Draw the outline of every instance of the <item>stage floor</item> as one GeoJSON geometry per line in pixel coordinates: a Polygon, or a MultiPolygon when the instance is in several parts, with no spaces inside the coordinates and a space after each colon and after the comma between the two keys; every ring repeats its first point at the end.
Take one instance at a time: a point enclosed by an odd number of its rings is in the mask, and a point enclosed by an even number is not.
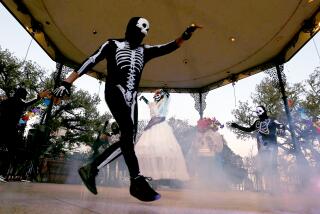
{"type": "Polygon", "coordinates": [[[304,193],[293,195],[276,195],[248,192],[211,192],[203,190],[199,191],[186,190],[158,189],[162,196],[159,201],[146,203],[137,200],[129,195],[127,188],[98,187],[98,196],[93,195],[86,190],[84,186],[79,185],[57,184],[33,183],[12,182],[8,183],[0,183],[0,213],[3,214],[61,214],[92,214],[170,214],[256,214],[260,213],[267,214],[320,214],[320,194],[314,193],[304,193]]]}

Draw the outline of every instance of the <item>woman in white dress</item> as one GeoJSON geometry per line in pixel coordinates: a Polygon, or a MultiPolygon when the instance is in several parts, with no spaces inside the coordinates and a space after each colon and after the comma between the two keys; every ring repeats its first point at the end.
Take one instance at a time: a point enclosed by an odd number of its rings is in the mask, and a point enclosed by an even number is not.
{"type": "Polygon", "coordinates": [[[169,93],[162,89],[158,89],[154,95],[154,102],[150,102],[142,95],[139,100],[144,100],[150,109],[151,120],[150,120],[135,147],[135,151],[137,155],[141,173],[151,177],[155,180],[172,180],[185,181],[189,179],[189,175],[187,169],[184,156],[180,146],[177,141],[170,126],[165,118],[167,114],[169,101],[169,93]]]}

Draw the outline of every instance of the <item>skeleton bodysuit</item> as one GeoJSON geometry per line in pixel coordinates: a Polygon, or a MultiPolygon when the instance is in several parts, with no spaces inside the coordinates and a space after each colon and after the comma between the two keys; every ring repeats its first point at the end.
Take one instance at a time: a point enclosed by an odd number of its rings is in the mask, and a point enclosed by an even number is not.
{"type": "Polygon", "coordinates": [[[250,127],[243,127],[234,123],[231,124],[232,127],[248,132],[257,131],[257,139],[258,153],[257,157],[255,161],[256,176],[257,182],[257,188],[262,190],[265,189],[272,192],[276,188],[278,188],[278,172],[277,168],[278,164],[278,156],[277,133],[277,129],[284,130],[284,126],[279,122],[268,117],[265,107],[259,105],[256,110],[257,116],[260,118],[254,122],[250,127]]]}
{"type": "Polygon", "coordinates": [[[131,48],[129,42],[123,39],[110,39],[105,43],[101,46],[99,50],[85,61],[79,69],[78,72],[81,75],[85,73],[96,64],[103,59],[106,59],[108,64],[107,67],[108,75],[106,79],[106,85],[111,84],[117,86],[121,91],[126,102],[129,107],[134,103],[138,86],[145,63],[149,61],[150,59],[167,54],[177,49],[178,47],[175,41],[164,45],[153,46],[143,45],[139,46],[135,48],[131,48]]]}
{"type": "Polygon", "coordinates": [[[130,20],[127,27],[126,36],[124,39],[110,39],[103,44],[94,54],[84,61],[78,70],[78,74],[83,75],[101,60],[107,59],[107,72],[105,92],[105,98],[109,108],[119,126],[121,134],[121,138],[119,142],[113,144],[98,157],[93,162],[97,167],[116,150],[120,148],[128,166],[131,178],[139,174],[139,168],[137,159],[134,152],[134,143],[137,126],[137,92],[143,68],[148,61],[154,58],[170,53],[178,48],[178,44],[174,41],[164,45],[150,46],[141,44],[143,38],[147,33],[149,26],[148,21],[143,18],[135,17],[130,20]]]}
{"type": "Polygon", "coordinates": [[[240,130],[248,132],[257,131],[257,135],[258,147],[259,150],[264,148],[268,148],[270,146],[275,146],[277,143],[277,138],[276,133],[277,135],[277,129],[282,129],[284,128],[282,124],[276,120],[274,120],[268,117],[264,108],[258,107],[256,111],[259,117],[259,119],[254,122],[250,127],[243,127],[239,125],[236,126],[236,128],[240,129],[240,130]]]}
{"type": "Polygon", "coordinates": [[[276,145],[277,143],[276,135],[277,133],[277,128],[282,128],[282,124],[275,120],[268,118],[269,119],[261,120],[256,120],[254,124],[257,134],[258,146],[262,146],[267,147],[271,145],[276,145]]]}

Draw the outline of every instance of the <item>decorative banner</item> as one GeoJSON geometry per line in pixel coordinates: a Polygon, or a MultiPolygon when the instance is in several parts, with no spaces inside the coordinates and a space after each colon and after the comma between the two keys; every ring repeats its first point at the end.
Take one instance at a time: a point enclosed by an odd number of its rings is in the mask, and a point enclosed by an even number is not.
{"type": "Polygon", "coordinates": [[[297,109],[297,110],[301,118],[301,119],[305,120],[309,120],[309,118],[306,113],[305,109],[304,109],[300,107],[297,109]]]}
{"type": "Polygon", "coordinates": [[[313,124],[313,125],[316,129],[316,131],[319,135],[320,133],[320,116],[317,116],[313,124]]]}
{"type": "Polygon", "coordinates": [[[315,134],[320,134],[320,116],[317,116],[317,117],[313,119],[308,116],[305,109],[301,107],[298,107],[296,111],[296,112],[299,119],[297,120],[305,125],[304,130],[308,130],[317,133],[315,134]]]}
{"type": "Polygon", "coordinates": [[[33,109],[32,108],[32,112],[36,114],[40,112],[41,110],[41,109],[37,107],[33,109]]]}
{"type": "Polygon", "coordinates": [[[39,115],[47,108],[51,101],[50,98],[45,97],[33,105],[36,106],[30,111],[26,111],[22,116],[19,121],[18,125],[21,126],[26,126],[27,122],[33,117],[37,115],[39,115]]]}
{"type": "Polygon", "coordinates": [[[44,98],[43,104],[46,106],[50,106],[49,105],[51,102],[52,101],[48,98],[44,98]]]}
{"type": "Polygon", "coordinates": [[[21,126],[25,125],[27,121],[24,121],[24,120],[20,118],[18,125],[21,126]]]}
{"type": "MultiPolygon", "coordinates": [[[[18,125],[21,126],[25,126],[28,120],[33,117],[37,115],[41,115],[44,110],[49,106],[51,102],[52,94],[49,90],[43,90],[45,91],[41,91],[38,95],[41,99],[33,105],[35,107],[30,111],[25,112],[23,116],[20,119],[18,125]]],[[[60,104],[62,99],[54,97],[53,99],[53,103],[57,105],[60,104]]],[[[68,97],[64,97],[63,99],[68,99],[68,97]]]]}

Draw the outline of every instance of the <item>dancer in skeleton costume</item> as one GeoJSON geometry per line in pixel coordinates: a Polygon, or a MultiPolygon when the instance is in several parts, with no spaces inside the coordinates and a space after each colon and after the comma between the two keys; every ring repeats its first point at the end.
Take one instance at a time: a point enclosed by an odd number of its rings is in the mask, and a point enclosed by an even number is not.
{"type": "Polygon", "coordinates": [[[119,142],[114,144],[109,147],[91,163],[84,166],[79,169],[79,173],[85,185],[93,194],[97,194],[95,178],[98,172],[98,166],[113,153],[116,149],[120,148],[123,155],[131,177],[130,194],[142,201],[151,201],[159,199],[161,196],[151,188],[143,175],[140,175],[138,161],[134,151],[134,144],[137,127],[137,92],[143,68],[147,62],[154,58],[171,53],[180,47],[184,41],[190,39],[192,34],[199,26],[193,24],[188,27],[179,38],[163,45],[152,46],[141,44],[149,29],[149,23],[145,18],[139,17],[134,17],[129,20],[124,39],[109,39],[75,71],[70,74],[67,79],[64,80],[61,85],[54,90],[54,95],[57,97],[69,96],[72,83],[79,77],[86,73],[101,60],[106,59],[108,74],[106,78],[105,95],[106,102],[112,114],[119,126],[121,137],[119,142]]]}
{"type": "Polygon", "coordinates": [[[261,185],[263,189],[274,191],[277,183],[277,157],[278,153],[277,138],[277,129],[281,132],[285,129],[284,125],[277,121],[268,117],[267,112],[264,106],[258,106],[256,109],[256,114],[258,115],[259,119],[254,122],[250,127],[244,127],[239,125],[235,123],[231,123],[231,127],[247,132],[257,131],[257,140],[258,152],[257,167],[259,174],[261,173],[263,180],[261,185]]]}
{"type": "Polygon", "coordinates": [[[189,179],[189,174],[188,174],[184,156],[182,152],[181,148],[174,135],[172,129],[166,120],[166,116],[168,111],[169,99],[169,93],[162,89],[158,89],[153,96],[155,102],[150,102],[143,96],[139,97],[149,106],[151,119],[144,130],[139,140],[135,146],[135,150],[138,158],[140,169],[142,173],[153,178],[156,182],[160,184],[161,180],[166,181],[168,180],[178,184],[189,179]]]}

